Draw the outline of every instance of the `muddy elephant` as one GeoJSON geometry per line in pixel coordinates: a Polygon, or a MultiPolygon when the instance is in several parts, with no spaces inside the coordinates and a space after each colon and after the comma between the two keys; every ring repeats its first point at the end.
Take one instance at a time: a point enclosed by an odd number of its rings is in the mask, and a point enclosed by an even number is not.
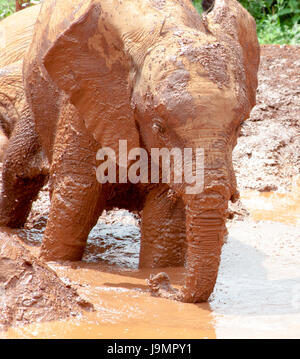
{"type": "Polygon", "coordinates": [[[2,178],[2,185],[0,199],[0,225],[14,228],[18,228],[23,226],[31,209],[32,203],[47,180],[49,171],[49,165],[37,135],[31,113],[28,107],[23,86],[23,78],[22,74],[23,62],[19,61],[0,69],[0,128],[8,140],[5,146],[5,150],[3,159],[2,178]]]}
{"type": "Polygon", "coordinates": [[[0,27],[4,35],[4,48],[0,53],[0,123],[2,146],[0,150],[3,157],[2,184],[0,200],[0,226],[19,227],[23,226],[30,211],[32,202],[47,179],[49,168],[46,157],[43,152],[35,130],[34,122],[28,107],[24,90],[22,73],[23,67],[23,57],[32,39],[34,26],[41,6],[36,6],[13,15],[0,22],[0,27]]]}
{"type": "Polygon", "coordinates": [[[24,55],[28,48],[32,40],[33,33],[34,27],[38,14],[40,10],[40,5],[36,5],[26,9],[24,11],[16,13],[6,18],[0,22],[0,68],[10,64],[14,63],[23,59],[24,55]]]}
{"type": "MultiPolygon", "coordinates": [[[[26,10],[21,13],[11,15],[0,22],[0,69],[22,60],[25,53],[32,39],[34,26],[40,7],[39,5],[26,10]]],[[[4,81],[7,71],[11,72],[12,68],[4,70],[2,70],[1,79],[1,87],[0,120],[0,156],[2,161],[5,149],[15,123],[17,110],[13,111],[14,115],[9,116],[7,113],[12,111],[7,108],[9,95],[5,101],[5,86],[4,81]]],[[[22,83],[18,79],[15,83],[15,90],[18,94],[14,98],[20,99],[20,87],[22,87],[22,83]]],[[[16,104],[14,104],[14,99],[11,99],[9,106],[11,108],[18,106],[18,100],[16,100],[16,104]]],[[[22,67],[18,65],[14,67],[14,71],[18,70],[22,74],[22,67]]],[[[10,83],[9,93],[12,94],[12,83],[10,83]]]]}
{"type": "MultiPolygon", "coordinates": [[[[114,206],[142,210],[140,267],[157,267],[186,265],[185,285],[178,291],[170,287],[158,293],[185,302],[205,302],[213,290],[217,276],[225,227],[225,214],[229,200],[234,201],[238,195],[231,157],[242,122],[247,118],[255,102],[259,53],[255,21],[236,0],[216,0],[213,9],[201,17],[194,8],[190,0],[143,0],[93,0],[89,1],[71,0],[45,0],[42,6],[33,41],[24,62],[24,79],[25,89],[40,140],[51,165],[50,177],[51,207],[40,255],[47,260],[79,260],[83,253],[88,234],[103,210],[114,206]],[[204,180],[203,191],[192,193],[189,183],[173,181],[143,182],[134,183],[121,180],[129,173],[131,163],[120,163],[119,142],[126,141],[127,152],[137,148],[150,154],[153,149],[201,149],[205,152],[202,173],[204,180]],[[96,152],[107,147],[116,153],[118,182],[99,183],[96,178],[96,152]]],[[[189,170],[197,176],[197,169],[191,165],[189,170]]]]}
{"type": "Polygon", "coordinates": [[[14,126],[24,105],[25,97],[22,78],[22,62],[24,55],[32,40],[34,27],[40,9],[39,5],[30,8],[21,13],[11,15],[0,22],[0,93],[0,126],[3,133],[8,139],[11,136],[14,126]]]}

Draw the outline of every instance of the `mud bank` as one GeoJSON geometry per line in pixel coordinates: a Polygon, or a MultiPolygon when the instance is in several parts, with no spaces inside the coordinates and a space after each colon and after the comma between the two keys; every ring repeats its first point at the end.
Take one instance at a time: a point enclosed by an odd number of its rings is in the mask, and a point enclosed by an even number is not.
{"type": "Polygon", "coordinates": [[[233,161],[240,190],[251,189],[262,191],[284,191],[290,188],[293,178],[299,174],[300,166],[300,77],[299,69],[300,65],[300,46],[272,45],[261,46],[261,62],[258,77],[257,104],[252,111],[249,119],[243,123],[240,137],[233,153],[233,161]]]}
{"type": "Polygon", "coordinates": [[[6,235],[2,231],[0,241],[0,332],[11,326],[15,326],[27,324],[34,322],[42,322],[55,320],[72,316],[78,316],[85,310],[93,310],[93,305],[80,298],[76,291],[69,286],[64,284],[59,278],[56,273],[30,253],[19,241],[16,235],[9,233],[6,235]]]}

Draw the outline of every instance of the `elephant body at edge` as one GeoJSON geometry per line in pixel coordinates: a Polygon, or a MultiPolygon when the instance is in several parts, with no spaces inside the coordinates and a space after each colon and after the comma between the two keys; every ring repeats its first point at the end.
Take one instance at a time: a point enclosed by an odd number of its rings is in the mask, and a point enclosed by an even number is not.
{"type": "Polygon", "coordinates": [[[0,22],[1,29],[3,33],[4,47],[0,53],[0,126],[5,142],[2,152],[3,157],[2,184],[0,203],[0,225],[18,228],[23,226],[30,211],[32,203],[47,180],[49,168],[46,158],[42,150],[36,131],[32,115],[27,103],[23,85],[23,57],[32,39],[34,26],[40,9],[39,5],[12,15],[0,22]]]}

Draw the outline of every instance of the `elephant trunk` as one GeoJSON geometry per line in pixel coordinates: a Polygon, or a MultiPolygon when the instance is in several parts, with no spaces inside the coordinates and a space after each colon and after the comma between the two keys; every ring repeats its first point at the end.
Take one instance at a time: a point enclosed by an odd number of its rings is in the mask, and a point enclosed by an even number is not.
{"type": "MultiPolygon", "coordinates": [[[[204,184],[202,193],[192,194],[182,194],[186,210],[186,251],[185,262],[186,272],[185,283],[183,287],[180,291],[172,290],[170,286],[168,291],[164,289],[169,287],[165,283],[169,282],[167,275],[155,277],[149,282],[153,294],[176,299],[185,302],[195,303],[207,301],[214,288],[215,283],[217,278],[222,246],[224,242],[224,236],[226,233],[225,219],[229,200],[233,200],[236,196],[236,183],[232,176],[232,168],[228,152],[219,153],[221,152],[207,152],[204,161],[204,184]]],[[[182,187],[187,187],[187,184],[182,187]]]]}
{"type": "Polygon", "coordinates": [[[224,194],[210,188],[208,192],[205,192],[186,201],[186,226],[187,242],[186,265],[186,277],[184,286],[181,294],[185,302],[198,302],[207,301],[213,290],[217,277],[220,260],[221,250],[223,243],[223,238],[226,231],[225,222],[225,213],[227,206],[228,198],[224,198],[224,194]]]}
{"type": "Polygon", "coordinates": [[[217,277],[220,260],[221,250],[226,232],[225,220],[229,199],[233,200],[237,196],[236,183],[231,164],[231,152],[227,151],[227,147],[224,141],[220,141],[215,140],[212,145],[216,147],[216,151],[207,150],[205,154],[204,163],[204,184],[202,192],[194,195],[183,195],[186,208],[186,236],[187,242],[186,265],[186,280],[181,294],[185,302],[198,302],[207,301],[213,290],[217,277]]]}

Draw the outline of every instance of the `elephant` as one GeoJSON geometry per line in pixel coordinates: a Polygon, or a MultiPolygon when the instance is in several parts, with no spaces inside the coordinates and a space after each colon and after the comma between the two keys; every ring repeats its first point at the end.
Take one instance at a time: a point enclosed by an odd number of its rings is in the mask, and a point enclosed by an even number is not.
{"type": "Polygon", "coordinates": [[[24,102],[26,102],[22,78],[22,61],[18,61],[18,62],[5,66],[0,69],[0,127],[3,133],[8,140],[11,136],[14,128],[19,118],[19,112],[22,111],[25,105],[24,102]]]}
{"type": "Polygon", "coordinates": [[[33,7],[21,13],[11,15],[0,22],[0,55],[1,83],[0,124],[3,135],[6,139],[10,137],[16,121],[18,111],[19,104],[21,96],[25,97],[21,76],[22,72],[22,67],[21,62],[28,47],[32,39],[34,26],[40,9],[40,5],[33,7]],[[6,96],[6,80],[10,82],[8,90],[10,95],[6,96]],[[15,81],[12,81],[12,72],[15,73],[15,81]],[[10,73],[9,77],[5,77],[7,73],[10,73]],[[14,66],[10,67],[11,64],[15,64],[14,66]],[[6,66],[10,66],[9,67],[5,69],[6,66]],[[13,93],[13,99],[11,96],[13,93]],[[10,101],[7,101],[9,97],[10,101]]]}
{"type": "MultiPolygon", "coordinates": [[[[225,221],[228,200],[234,201],[239,197],[232,162],[232,154],[242,122],[247,119],[256,100],[257,74],[259,63],[259,49],[254,18],[235,0],[216,0],[212,9],[200,16],[189,0],[88,0],[45,0],[42,5],[31,45],[24,59],[24,86],[27,99],[39,138],[50,164],[49,186],[51,198],[51,206],[40,254],[44,260],[81,260],[88,235],[103,210],[114,207],[141,210],[141,233],[140,268],[149,268],[185,265],[186,272],[184,286],[178,291],[158,279],[152,280],[157,294],[171,299],[193,303],[207,301],[213,290],[217,277],[224,234],[226,230],[225,221]],[[203,149],[203,189],[193,194],[187,190],[191,186],[185,182],[165,181],[132,183],[121,180],[120,174],[130,170],[130,162],[124,164],[118,151],[120,141],[126,141],[127,153],[136,148],[149,154],[151,159],[152,149],[203,149]],[[97,155],[104,147],[116,152],[118,181],[114,183],[97,181],[97,155]]],[[[190,171],[195,175],[199,171],[190,164],[190,171]]]]}
{"type": "Polygon", "coordinates": [[[15,228],[19,228],[23,226],[31,209],[32,203],[47,180],[49,169],[48,163],[40,144],[26,99],[23,86],[23,78],[22,73],[23,63],[22,60],[7,66],[0,69],[0,126],[4,134],[8,139],[4,153],[2,175],[2,184],[0,200],[0,225],[15,228]]]}
{"type": "Polygon", "coordinates": [[[37,18],[40,10],[40,5],[36,5],[25,9],[24,11],[15,13],[9,16],[0,22],[0,68],[22,60],[32,40],[34,27],[37,18]]]}
{"type": "Polygon", "coordinates": [[[0,126],[2,133],[2,154],[3,158],[2,185],[0,200],[0,225],[18,228],[23,226],[30,211],[32,203],[47,180],[49,169],[48,163],[40,144],[27,102],[23,85],[23,57],[32,39],[34,26],[41,6],[36,6],[13,15],[2,21],[0,25],[6,34],[5,38],[5,48],[0,54],[0,126]]]}

